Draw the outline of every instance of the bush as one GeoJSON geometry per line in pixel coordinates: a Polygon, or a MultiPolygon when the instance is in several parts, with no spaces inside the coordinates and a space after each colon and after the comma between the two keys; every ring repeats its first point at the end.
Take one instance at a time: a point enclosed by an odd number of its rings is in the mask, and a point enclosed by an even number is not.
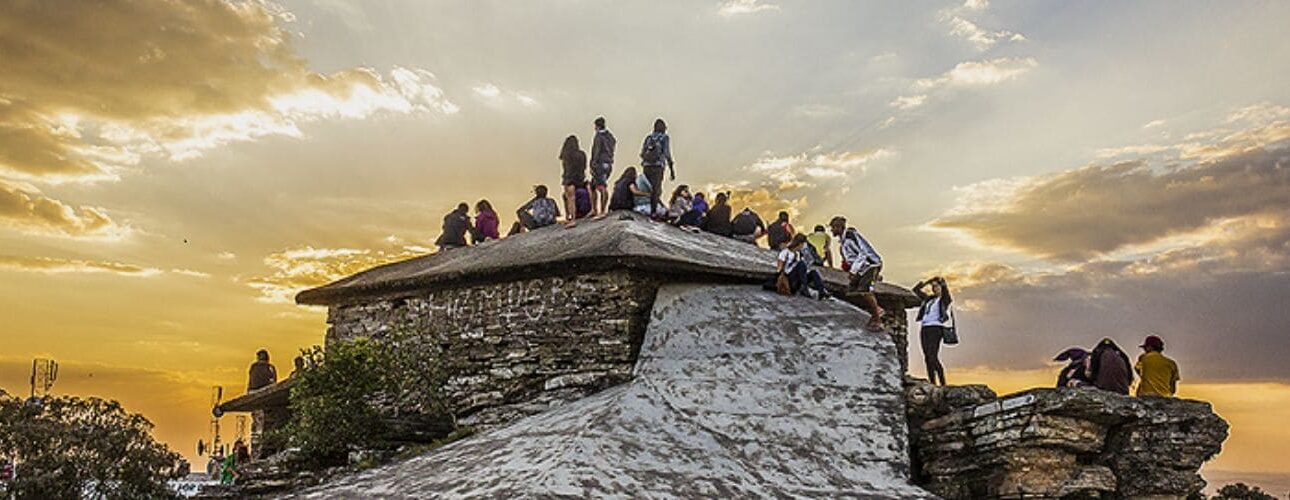
{"type": "Polygon", "coordinates": [[[316,346],[303,351],[304,368],[297,373],[290,397],[291,419],[284,430],[286,443],[299,448],[306,465],[325,466],[345,463],[351,451],[392,448],[395,444],[391,422],[402,419],[452,421],[440,395],[444,378],[435,357],[427,355],[424,346],[407,335],[395,334],[378,341],[366,338],[329,343],[325,348],[316,346]]]}
{"type": "Polygon", "coordinates": [[[18,462],[15,479],[6,486],[0,484],[0,497],[33,498],[72,498],[89,497],[111,499],[168,498],[176,496],[167,485],[167,480],[178,475],[180,456],[154,440],[151,435],[152,424],[142,415],[127,413],[117,401],[61,396],[29,401],[14,397],[0,390],[0,457],[13,458],[18,462]]]}

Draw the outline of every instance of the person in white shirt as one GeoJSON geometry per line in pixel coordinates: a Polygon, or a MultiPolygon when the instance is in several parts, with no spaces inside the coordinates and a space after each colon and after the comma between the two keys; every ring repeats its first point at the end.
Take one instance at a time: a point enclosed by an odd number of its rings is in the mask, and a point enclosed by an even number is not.
{"type": "Polygon", "coordinates": [[[920,341],[929,380],[932,384],[946,385],[944,368],[939,359],[939,352],[947,327],[951,325],[950,308],[953,299],[943,277],[936,276],[925,282],[920,281],[913,288],[913,292],[922,300],[916,320],[921,324],[920,333],[920,341]],[[930,285],[932,290],[930,294],[923,290],[930,285]]]}
{"type": "Polygon", "coordinates": [[[881,257],[867,240],[854,228],[847,227],[845,217],[838,216],[831,220],[830,225],[833,235],[839,239],[841,252],[843,259],[842,266],[850,275],[849,291],[860,293],[872,316],[868,326],[871,329],[881,328],[881,321],[886,312],[880,307],[874,294],[874,284],[881,279],[882,261],[881,257]]]}
{"type": "Polygon", "coordinates": [[[788,243],[786,247],[780,250],[777,259],[777,272],[786,276],[790,284],[790,289],[793,294],[806,294],[806,287],[814,291],[817,299],[823,300],[829,297],[821,275],[818,270],[812,268],[812,262],[803,257],[803,253],[808,242],[804,234],[798,234],[788,243]]]}

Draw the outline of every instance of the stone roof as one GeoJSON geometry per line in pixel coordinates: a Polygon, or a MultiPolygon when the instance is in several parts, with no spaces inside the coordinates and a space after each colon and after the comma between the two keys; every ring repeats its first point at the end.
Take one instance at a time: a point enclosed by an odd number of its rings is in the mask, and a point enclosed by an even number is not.
{"type": "MultiPolygon", "coordinates": [[[[299,304],[328,305],[376,295],[396,294],[438,286],[451,286],[468,283],[504,281],[555,274],[565,275],[623,267],[711,280],[763,281],[773,275],[775,255],[773,251],[709,233],[694,233],[666,224],[652,222],[642,216],[629,212],[616,212],[603,219],[581,221],[574,229],[556,225],[472,247],[449,250],[376,267],[323,286],[303,291],[295,297],[299,304]]],[[[898,299],[911,308],[919,303],[908,289],[886,283],[878,283],[878,295],[898,299]]],[[[843,290],[847,277],[841,270],[824,270],[825,280],[833,290],[843,290]]]]}
{"type": "Polygon", "coordinates": [[[867,315],[848,303],[779,296],[748,285],[675,284],[660,287],[632,380],[590,396],[464,439],[411,459],[345,476],[296,494],[296,498],[635,498],[935,498],[911,484],[902,373],[892,336],[864,329],[867,315]]]}
{"type": "Polygon", "coordinates": [[[292,377],[252,391],[217,405],[216,410],[222,412],[246,412],[276,406],[288,406],[290,389],[294,381],[292,377]]]}

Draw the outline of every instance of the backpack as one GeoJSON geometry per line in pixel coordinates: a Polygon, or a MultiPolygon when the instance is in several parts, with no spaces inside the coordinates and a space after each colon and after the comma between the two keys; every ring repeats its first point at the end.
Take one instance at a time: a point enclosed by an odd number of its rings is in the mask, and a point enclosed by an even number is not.
{"type": "Polygon", "coordinates": [[[662,135],[658,134],[651,134],[646,140],[641,155],[643,163],[652,164],[661,164],[663,153],[662,135]]]}
{"type": "Polygon", "coordinates": [[[809,244],[804,245],[801,254],[804,261],[810,265],[815,266],[823,266],[824,262],[823,258],[818,254],[813,246],[809,244]]]}
{"type": "Polygon", "coordinates": [[[556,206],[554,201],[549,198],[544,198],[537,201],[532,207],[532,214],[534,219],[538,224],[545,225],[553,224],[556,219],[556,206]]]}

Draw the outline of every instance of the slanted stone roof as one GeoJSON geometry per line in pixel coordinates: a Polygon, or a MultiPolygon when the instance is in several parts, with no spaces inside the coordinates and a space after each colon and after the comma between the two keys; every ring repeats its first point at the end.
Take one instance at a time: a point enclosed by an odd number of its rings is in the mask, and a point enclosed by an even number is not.
{"type": "MultiPolygon", "coordinates": [[[[752,282],[764,280],[773,275],[775,255],[773,251],[709,233],[692,233],[667,224],[656,223],[632,212],[616,212],[601,220],[583,220],[574,229],[556,225],[472,247],[444,251],[370,269],[321,287],[305,290],[297,295],[296,300],[300,304],[325,305],[354,301],[365,297],[404,293],[427,288],[493,281],[505,281],[545,275],[566,275],[624,267],[701,279],[752,282]]],[[[881,282],[877,289],[879,295],[897,299],[911,307],[919,303],[908,289],[881,282]]],[[[846,274],[838,270],[825,270],[825,280],[834,290],[842,290],[846,283],[846,274]]]]}
{"type": "Polygon", "coordinates": [[[901,367],[891,336],[864,329],[867,315],[847,303],[779,296],[748,285],[664,284],[659,290],[632,380],[588,397],[445,446],[412,459],[345,476],[296,494],[296,498],[667,498],[936,498],[911,484],[901,367]]]}
{"type": "Polygon", "coordinates": [[[292,377],[278,382],[246,393],[223,403],[216,407],[217,411],[224,412],[244,412],[277,406],[286,407],[289,402],[290,389],[294,382],[292,377]]]}

